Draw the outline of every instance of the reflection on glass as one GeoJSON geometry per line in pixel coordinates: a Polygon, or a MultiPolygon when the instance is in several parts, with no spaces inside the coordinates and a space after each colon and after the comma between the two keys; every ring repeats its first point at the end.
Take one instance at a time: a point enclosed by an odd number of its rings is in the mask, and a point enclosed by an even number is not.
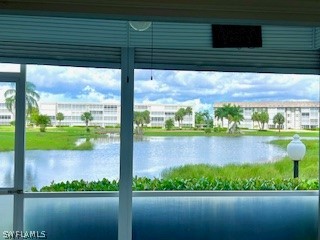
{"type": "Polygon", "coordinates": [[[0,170],[0,188],[4,188],[13,187],[13,183],[14,179],[13,175],[14,173],[14,138],[15,130],[14,126],[15,114],[15,83],[0,83],[0,170]]]}
{"type": "Polygon", "coordinates": [[[25,206],[24,215],[25,223],[25,231],[46,231],[49,240],[53,240],[57,239],[61,240],[78,239],[104,239],[117,240],[118,202],[118,198],[108,197],[106,198],[74,198],[34,199],[25,199],[25,206]]]}
{"type": "Polygon", "coordinates": [[[317,239],[318,215],[318,201],[317,196],[309,197],[227,197],[137,197],[133,198],[133,239],[150,239],[157,240],[168,239],[185,240],[230,239],[253,240],[259,239],[263,240],[276,239],[274,240],[293,239],[317,239]]]}
{"type": "Polygon", "coordinates": [[[52,182],[63,182],[76,180],[95,181],[105,178],[112,180],[119,179],[119,165],[120,145],[119,141],[120,123],[120,70],[68,67],[27,65],[27,83],[33,84],[31,90],[39,96],[30,93],[30,97],[34,97],[33,106],[27,109],[26,147],[25,178],[25,190],[29,191],[33,187],[40,188],[48,185],[52,182]]]}
{"type": "Polygon", "coordinates": [[[0,220],[0,239],[3,235],[3,232],[6,231],[12,231],[13,227],[13,196],[0,196],[0,211],[1,215],[0,220]]]}
{"type": "MultiPolygon", "coordinates": [[[[221,239],[239,239],[254,240],[258,239],[265,240],[273,239],[277,240],[290,239],[316,239],[317,233],[317,225],[318,201],[317,196],[279,197],[161,197],[133,197],[133,239],[151,239],[155,240],[176,239],[191,240],[195,239],[204,240],[214,237],[221,239]]],[[[47,231],[48,239],[117,239],[118,199],[109,198],[83,198],[25,199],[25,230],[47,231]]]]}

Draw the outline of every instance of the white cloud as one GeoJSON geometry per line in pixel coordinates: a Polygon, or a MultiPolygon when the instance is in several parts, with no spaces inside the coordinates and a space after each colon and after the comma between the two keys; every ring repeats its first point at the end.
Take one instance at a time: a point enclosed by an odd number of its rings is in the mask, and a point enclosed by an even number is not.
{"type": "Polygon", "coordinates": [[[28,81],[34,82],[39,88],[44,87],[53,87],[59,85],[86,85],[90,84],[91,85],[98,86],[109,89],[120,89],[121,81],[120,76],[120,70],[116,69],[87,68],[81,67],[72,67],[50,66],[46,66],[28,65],[27,72],[27,77],[28,81]]]}
{"type": "Polygon", "coordinates": [[[46,92],[41,92],[40,95],[40,102],[88,102],[107,103],[119,103],[121,98],[117,95],[111,94],[106,95],[100,92],[99,92],[94,88],[90,86],[87,86],[83,88],[83,89],[76,97],[72,97],[67,94],[57,94],[46,92]]]}
{"type": "Polygon", "coordinates": [[[69,97],[64,94],[56,94],[45,92],[41,92],[40,95],[40,100],[39,102],[53,103],[56,102],[75,102],[75,99],[69,97]]]}
{"type": "Polygon", "coordinates": [[[170,87],[165,83],[163,83],[154,79],[155,80],[141,81],[136,81],[135,84],[135,92],[138,93],[147,93],[151,91],[154,92],[160,92],[158,93],[164,92],[168,92],[170,91],[170,87]]]}
{"type": "Polygon", "coordinates": [[[120,100],[119,96],[114,96],[116,95],[110,94],[106,95],[100,92],[96,91],[96,89],[92,87],[88,86],[86,86],[83,90],[81,94],[77,95],[77,99],[82,102],[96,102],[100,103],[105,102],[120,102],[120,100]]]}
{"type": "Polygon", "coordinates": [[[175,104],[188,105],[193,106],[193,110],[197,112],[198,111],[208,110],[212,109],[212,104],[206,104],[202,103],[200,99],[192,99],[185,101],[178,101],[172,98],[161,98],[163,99],[159,99],[152,101],[148,99],[145,99],[140,103],[145,104],[175,104]]]}
{"type": "MultiPolygon", "coordinates": [[[[150,80],[151,70],[135,70],[135,102],[176,103],[194,102],[200,108],[210,108],[211,104],[218,101],[262,101],[266,100],[270,101],[275,100],[308,100],[319,101],[319,90],[320,76],[310,75],[286,74],[267,74],[245,73],[209,72],[181,71],[175,71],[153,70],[153,80],[150,80]]],[[[70,101],[74,102],[87,101],[93,102],[120,101],[120,70],[113,69],[47,66],[28,65],[27,70],[27,80],[33,82],[36,86],[41,96],[41,101],[70,101]]],[[[0,101],[3,96],[0,83],[0,101]]]]}

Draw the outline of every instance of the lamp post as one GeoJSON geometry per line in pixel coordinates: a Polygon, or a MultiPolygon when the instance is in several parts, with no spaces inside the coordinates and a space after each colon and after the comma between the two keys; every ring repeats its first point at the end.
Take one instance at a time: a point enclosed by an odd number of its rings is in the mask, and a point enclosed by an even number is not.
{"type": "Polygon", "coordinates": [[[300,139],[299,135],[295,134],[293,137],[293,139],[287,146],[287,152],[289,157],[293,160],[294,164],[294,178],[297,178],[299,174],[299,162],[304,156],[306,151],[306,147],[305,146],[300,140],[300,139]]]}

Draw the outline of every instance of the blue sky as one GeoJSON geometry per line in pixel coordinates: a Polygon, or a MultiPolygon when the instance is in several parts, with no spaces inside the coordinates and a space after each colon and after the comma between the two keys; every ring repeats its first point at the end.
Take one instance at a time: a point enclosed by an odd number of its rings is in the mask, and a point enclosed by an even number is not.
{"type": "MultiPolygon", "coordinates": [[[[206,72],[178,71],[165,71],[153,70],[153,80],[150,80],[151,74],[151,70],[135,70],[135,103],[149,102],[162,103],[190,103],[196,105],[200,109],[205,109],[210,107],[214,102],[243,101],[289,101],[296,100],[300,101],[304,100],[319,101],[319,88],[320,76],[312,75],[276,74],[238,73],[206,72]]],[[[46,102],[55,102],[59,101],[68,102],[118,102],[120,99],[120,70],[108,69],[83,68],[69,67],[43,66],[29,65],[27,73],[27,80],[36,84],[37,89],[41,96],[41,101],[46,102]]]]}

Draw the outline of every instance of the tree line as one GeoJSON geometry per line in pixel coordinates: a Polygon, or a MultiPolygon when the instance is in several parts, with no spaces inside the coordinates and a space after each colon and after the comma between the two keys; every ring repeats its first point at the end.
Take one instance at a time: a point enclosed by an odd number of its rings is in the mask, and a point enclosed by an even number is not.
{"type": "MultiPolygon", "coordinates": [[[[44,114],[40,114],[39,109],[38,102],[40,99],[40,95],[36,91],[36,86],[32,83],[27,81],[26,84],[26,118],[29,124],[39,126],[41,132],[45,132],[47,126],[51,125],[51,121],[50,117],[44,114]]],[[[12,113],[13,116],[15,116],[16,94],[15,88],[12,88],[5,91],[4,95],[5,99],[5,104],[8,111],[12,113]]],[[[89,112],[84,112],[81,116],[81,120],[85,122],[87,131],[89,131],[88,126],[89,122],[93,120],[93,115],[89,112]]],[[[64,119],[64,114],[59,111],[56,115],[56,120],[59,121],[59,127],[64,119]]]]}
{"type": "MultiPolygon", "coordinates": [[[[225,118],[228,122],[228,132],[232,133],[236,131],[237,131],[237,124],[244,120],[243,111],[243,109],[239,106],[229,104],[225,104],[221,107],[216,109],[214,113],[215,117],[217,120],[221,120],[223,127],[223,121],[225,118]]],[[[260,130],[264,130],[265,124],[269,123],[269,115],[267,111],[261,111],[259,112],[253,112],[251,118],[253,122],[253,125],[256,121],[260,130]]],[[[285,120],[284,116],[280,113],[277,113],[273,118],[273,123],[278,126],[277,127],[279,131],[283,126],[285,120]]]]}
{"type": "MultiPolygon", "coordinates": [[[[44,132],[47,126],[51,124],[51,120],[49,116],[45,115],[39,113],[38,101],[40,100],[40,96],[36,91],[36,86],[30,82],[26,82],[26,116],[30,123],[40,126],[40,131],[44,132]]],[[[225,104],[221,107],[217,108],[214,112],[214,116],[218,121],[221,120],[223,127],[223,121],[227,119],[228,125],[227,132],[234,133],[239,131],[238,124],[244,120],[243,109],[239,106],[229,104],[225,104]]],[[[170,130],[175,126],[174,121],[178,121],[179,129],[183,126],[184,117],[192,115],[193,111],[191,107],[187,107],[185,108],[181,108],[174,114],[174,118],[170,118],[165,121],[165,129],[170,130]]],[[[136,126],[136,133],[141,135],[143,132],[143,127],[150,123],[150,112],[147,110],[143,111],[135,111],[133,121],[136,126]]],[[[195,113],[195,125],[199,127],[213,128],[213,119],[208,111],[206,110],[195,113]]],[[[15,116],[16,90],[13,88],[5,91],[4,95],[5,99],[6,108],[15,116]]],[[[260,112],[253,112],[251,119],[253,122],[257,122],[260,130],[264,130],[265,124],[269,123],[269,115],[267,111],[262,111],[260,112]]],[[[273,123],[277,125],[279,132],[282,127],[285,120],[284,116],[280,113],[277,113],[273,118],[273,123]]],[[[85,122],[87,131],[89,131],[89,122],[93,120],[92,112],[84,112],[81,116],[81,120],[85,122]]],[[[60,111],[55,116],[60,126],[65,117],[60,111]]]]}

